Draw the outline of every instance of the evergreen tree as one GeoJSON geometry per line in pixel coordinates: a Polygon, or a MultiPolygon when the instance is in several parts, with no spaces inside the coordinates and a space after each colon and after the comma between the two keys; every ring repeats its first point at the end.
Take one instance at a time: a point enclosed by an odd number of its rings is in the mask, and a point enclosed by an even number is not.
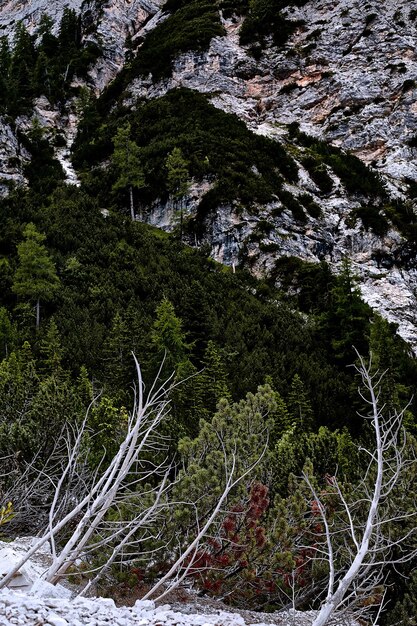
{"type": "Polygon", "coordinates": [[[43,369],[49,373],[57,373],[61,370],[63,353],[60,335],[57,325],[53,317],[49,322],[45,336],[41,341],[41,353],[43,369]]]}
{"type": "Polygon", "coordinates": [[[46,55],[48,59],[53,59],[56,57],[58,49],[58,39],[52,33],[53,21],[51,17],[44,13],[41,17],[36,33],[37,38],[39,42],[38,50],[46,55]]]}
{"type": "Polygon", "coordinates": [[[15,41],[10,65],[9,80],[10,95],[9,100],[9,111],[13,114],[19,114],[27,111],[31,103],[34,93],[32,81],[32,76],[37,56],[33,40],[21,21],[16,27],[15,36],[15,41]]]}
{"type": "Polygon", "coordinates": [[[15,333],[9,313],[5,307],[0,307],[0,355],[2,358],[8,356],[10,349],[13,344],[15,333]]]}
{"type": "Polygon", "coordinates": [[[38,231],[33,223],[29,223],[24,230],[25,240],[18,245],[18,252],[19,264],[15,274],[12,289],[19,296],[35,301],[36,307],[36,328],[39,329],[40,319],[40,301],[51,301],[59,288],[60,282],[56,272],[54,264],[51,259],[46,248],[43,244],[45,236],[38,231]]]}
{"type": "Polygon", "coordinates": [[[176,372],[179,365],[188,359],[188,355],[189,347],[186,342],[186,335],[182,328],[182,322],[177,316],[173,305],[165,296],[156,309],[156,318],[151,333],[151,342],[154,354],[153,363],[154,370],[158,368],[164,360],[163,370],[161,374],[162,379],[176,372]]]}
{"type": "Polygon", "coordinates": [[[140,190],[145,187],[145,177],[142,162],[141,151],[137,144],[130,138],[131,134],[131,127],[128,122],[126,125],[120,127],[113,138],[114,150],[112,157],[112,163],[117,175],[117,179],[113,186],[113,190],[128,190],[130,203],[130,213],[133,222],[135,218],[133,188],[140,190]]]}
{"type": "Polygon", "coordinates": [[[202,372],[197,375],[194,382],[194,392],[198,398],[200,407],[199,414],[199,419],[210,419],[215,412],[219,401],[223,398],[231,401],[230,386],[226,369],[223,358],[223,350],[218,347],[212,340],[209,340],[204,355],[202,372]]]}
{"type": "Polygon", "coordinates": [[[189,174],[187,161],[186,161],[180,148],[176,147],[168,155],[165,164],[167,171],[167,188],[174,202],[174,205],[177,210],[179,204],[180,216],[180,239],[182,242],[183,232],[183,201],[189,190],[190,186],[189,174]]]}
{"type": "Polygon", "coordinates": [[[295,374],[292,381],[287,403],[289,414],[293,421],[294,426],[298,431],[307,432],[311,430],[314,424],[314,418],[310,400],[309,400],[302,381],[299,376],[295,374]]]}
{"type": "Polygon", "coordinates": [[[9,73],[11,62],[11,54],[8,40],[7,36],[2,36],[0,39],[0,111],[6,111],[9,99],[9,73]]]}
{"type": "Polygon", "coordinates": [[[58,37],[59,53],[59,65],[63,74],[63,86],[70,82],[75,72],[78,54],[81,43],[81,35],[78,18],[75,10],[65,7],[63,13],[59,29],[58,37]]]}
{"type": "Polygon", "coordinates": [[[47,56],[45,52],[41,51],[38,56],[34,70],[32,80],[33,89],[36,94],[44,94],[50,97],[51,95],[51,84],[49,70],[49,61],[47,56]]]}
{"type": "Polygon", "coordinates": [[[107,383],[112,392],[113,397],[125,397],[126,390],[130,388],[130,384],[134,377],[133,369],[133,361],[131,353],[133,349],[131,331],[126,321],[118,310],[114,316],[103,350],[104,372],[107,383]]]}
{"type": "Polygon", "coordinates": [[[368,353],[368,344],[369,322],[372,312],[369,306],[362,301],[360,291],[357,285],[357,279],[352,271],[350,260],[345,257],[342,262],[341,272],[337,277],[331,293],[331,301],[330,310],[326,316],[326,326],[336,358],[344,364],[348,365],[355,360],[354,348],[362,354],[368,353]]]}

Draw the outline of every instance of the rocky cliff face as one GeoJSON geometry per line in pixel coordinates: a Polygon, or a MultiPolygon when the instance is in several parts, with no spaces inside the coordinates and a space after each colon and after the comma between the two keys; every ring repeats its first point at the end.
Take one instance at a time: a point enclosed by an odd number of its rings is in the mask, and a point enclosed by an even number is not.
{"type": "MultiPolygon", "coordinates": [[[[285,11],[289,18],[302,22],[283,50],[269,46],[257,63],[239,44],[240,19],[224,20],[227,36],[212,40],[209,50],[204,54],[186,53],[175,61],[172,78],[155,84],[150,79],[136,79],[130,88],[134,96],[159,97],[171,88],[182,85],[212,95],[211,101],[216,106],[239,116],[253,131],[281,140],[286,138],[285,125],[298,121],[302,130],[352,152],[382,175],[391,195],[405,198],[407,191],[406,180],[417,181],[416,150],[412,141],[417,131],[417,61],[415,50],[417,31],[417,14],[406,1],[390,2],[343,0],[333,3],[323,0],[312,0],[301,8],[290,7],[285,11]]],[[[229,264],[237,263],[240,257],[250,258],[253,270],[260,274],[271,271],[280,255],[293,256],[312,262],[327,261],[337,272],[342,256],[348,256],[361,280],[361,289],[364,299],[390,321],[398,324],[401,336],[417,349],[417,271],[413,259],[408,258],[404,239],[392,228],[382,239],[352,220],[352,211],[360,205],[359,199],[346,192],[337,176],[333,191],[324,198],[300,163],[300,183],[291,190],[296,196],[307,190],[321,207],[323,216],[300,226],[287,211],[277,218],[270,217],[276,205],[265,206],[257,216],[234,212],[232,207],[222,207],[208,225],[207,236],[216,259],[229,264]],[[273,225],[267,236],[255,238],[257,223],[266,219],[273,225]]],[[[155,224],[162,224],[159,211],[150,220],[155,224]]]]}
{"type": "MultiPolygon", "coordinates": [[[[137,97],[157,98],[178,85],[209,94],[215,106],[239,116],[252,131],[289,143],[287,124],[297,121],[303,131],[354,153],[382,176],[392,197],[407,199],[409,181],[417,181],[416,151],[417,141],[417,62],[415,48],[417,33],[417,11],[405,0],[366,0],[310,0],[302,7],[287,6],[286,17],[298,23],[297,29],[282,49],[269,44],[257,61],[239,43],[240,16],[222,19],[226,35],[212,39],[208,51],[183,53],[175,59],[171,77],[155,83],[151,76],[134,79],[125,102],[132,105],[137,97]]],[[[349,256],[360,278],[363,298],[388,319],[398,324],[400,333],[417,351],[417,269],[414,256],[403,236],[392,227],[383,235],[376,235],[355,218],[355,210],[363,206],[363,198],[346,188],[338,176],[329,169],[334,188],[328,193],[321,192],[302,163],[300,149],[295,155],[299,170],[299,182],[285,188],[295,197],[308,192],[321,210],[321,216],[298,222],[279,200],[258,208],[257,212],[225,205],[205,221],[205,241],[210,244],[215,258],[227,264],[249,263],[255,273],[271,272],[279,256],[295,256],[311,262],[327,261],[337,272],[342,256],[349,256]],[[260,233],[259,224],[268,221],[268,231],[260,233]]],[[[124,64],[126,35],[139,42],[162,18],[160,0],[109,0],[103,3],[72,1],[50,3],[11,0],[0,4],[0,26],[6,31],[13,22],[22,19],[33,29],[43,10],[50,13],[56,21],[65,3],[81,11],[84,21],[92,23],[91,36],[102,46],[104,54],[90,71],[90,85],[99,93],[124,64]]],[[[4,176],[20,177],[13,165],[19,147],[11,129],[4,124],[0,137],[0,162],[4,176]]],[[[149,222],[170,229],[175,217],[170,206],[156,205],[148,218],[149,222]]],[[[195,181],[187,205],[190,215],[209,186],[204,181],[195,181]]],[[[68,142],[72,141],[77,119],[72,112],[63,123],[68,142]]],[[[68,154],[62,154],[60,160],[68,165],[68,154]]],[[[413,201],[409,199],[410,210],[415,211],[413,201]]]]}

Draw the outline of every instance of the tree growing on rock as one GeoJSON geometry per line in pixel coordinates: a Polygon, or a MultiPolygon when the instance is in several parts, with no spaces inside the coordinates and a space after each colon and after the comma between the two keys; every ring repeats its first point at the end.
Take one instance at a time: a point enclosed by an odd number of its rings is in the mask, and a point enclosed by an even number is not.
{"type": "Polygon", "coordinates": [[[167,171],[167,188],[174,202],[174,206],[177,211],[179,206],[180,220],[180,239],[182,242],[183,234],[183,205],[184,199],[188,192],[190,187],[188,164],[183,155],[182,151],[179,147],[175,147],[168,155],[165,164],[167,171]]]}

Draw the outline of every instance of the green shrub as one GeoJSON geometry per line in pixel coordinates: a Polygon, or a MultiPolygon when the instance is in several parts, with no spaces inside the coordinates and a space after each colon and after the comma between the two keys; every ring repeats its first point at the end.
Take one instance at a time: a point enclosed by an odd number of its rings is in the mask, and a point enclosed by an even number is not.
{"type": "Polygon", "coordinates": [[[372,230],[377,236],[384,236],[387,232],[389,228],[389,222],[385,216],[378,207],[371,205],[369,206],[364,206],[354,209],[353,213],[354,217],[360,218],[366,230],[372,230]]]}
{"type": "Polygon", "coordinates": [[[146,74],[151,73],[154,81],[170,75],[172,62],[175,57],[182,53],[189,51],[201,51],[207,49],[212,38],[224,35],[225,31],[221,24],[219,13],[215,5],[209,0],[195,0],[186,4],[182,2],[169,2],[165,7],[176,11],[147,35],[133,64],[135,74],[146,74]]]}
{"type": "Polygon", "coordinates": [[[329,174],[325,165],[320,163],[314,157],[310,156],[302,157],[302,164],[306,167],[313,182],[317,185],[321,192],[326,194],[331,192],[334,184],[332,179],[329,174]]]}
{"type": "Polygon", "coordinates": [[[355,156],[299,131],[297,124],[289,125],[290,136],[296,140],[303,146],[308,148],[308,153],[302,161],[313,179],[323,192],[328,193],[331,189],[330,182],[324,173],[323,163],[328,165],[341,180],[349,193],[356,193],[373,197],[386,197],[386,190],[380,177],[355,156]]]}
{"type": "Polygon", "coordinates": [[[309,194],[305,193],[298,196],[298,201],[305,207],[307,211],[310,216],[317,219],[317,218],[321,217],[322,213],[321,207],[317,204],[309,194]]]}
{"type": "Polygon", "coordinates": [[[291,212],[295,220],[302,222],[306,222],[306,216],[304,211],[302,207],[295,197],[288,191],[284,190],[280,190],[277,195],[283,204],[285,208],[291,212]]]}
{"type": "MultiPolygon", "coordinates": [[[[300,24],[300,22],[290,21],[283,17],[280,11],[289,4],[288,0],[250,0],[247,16],[240,30],[240,44],[245,45],[252,44],[252,50],[264,49],[268,37],[272,37],[272,41],[275,46],[281,46],[285,44],[294,31],[300,24]]],[[[306,3],[306,0],[292,3],[301,6],[306,3]]]]}
{"type": "Polygon", "coordinates": [[[109,191],[102,171],[90,171],[92,167],[111,155],[112,149],[111,139],[119,125],[125,121],[130,121],[133,139],[142,148],[147,188],[142,194],[142,201],[146,203],[167,193],[165,163],[167,154],[177,147],[181,149],[189,165],[190,175],[199,180],[207,178],[215,185],[204,197],[198,209],[199,218],[202,218],[223,203],[232,203],[236,201],[250,208],[255,203],[266,203],[272,200],[281,187],[283,179],[294,182],[298,179],[298,169],[292,158],[279,143],[253,133],[236,116],[223,112],[207,102],[206,96],[187,89],[178,89],[167,93],[164,97],[140,104],[135,112],[127,114],[123,109],[115,110],[98,129],[86,132],[82,130],[75,144],[74,163],[89,170],[90,181],[101,202],[105,202],[109,191]]]}

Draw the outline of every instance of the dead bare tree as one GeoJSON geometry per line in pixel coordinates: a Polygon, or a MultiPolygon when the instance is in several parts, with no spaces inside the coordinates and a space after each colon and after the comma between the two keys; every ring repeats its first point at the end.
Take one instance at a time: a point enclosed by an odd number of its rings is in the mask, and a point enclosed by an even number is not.
{"type": "MultiPolygon", "coordinates": [[[[54,584],[67,574],[70,567],[78,560],[91,564],[93,555],[99,553],[104,559],[97,566],[91,565],[89,572],[95,574],[81,593],[86,593],[121,556],[130,560],[157,551],[162,537],[163,523],[178,503],[170,501],[172,464],[166,459],[156,461],[168,446],[167,438],[162,435],[159,427],[169,413],[170,393],[176,385],[172,376],[163,384],[158,383],[160,372],[146,394],[140,366],[135,357],[138,380],[134,408],[129,417],[124,438],[117,452],[106,467],[100,467],[90,476],[83,469],[88,452],[85,448],[88,415],[66,441],[65,462],[57,479],[49,475],[45,468],[38,474],[48,482],[52,490],[46,528],[40,538],[0,581],[0,588],[5,587],[21,567],[47,542],[51,544],[52,563],[43,576],[46,581],[54,584]],[[67,486],[78,483],[78,494],[67,486]]],[[[152,595],[171,581],[170,588],[177,585],[184,576],[176,575],[188,558],[193,555],[224,504],[230,492],[257,464],[257,459],[242,471],[236,462],[238,451],[223,448],[225,471],[225,484],[212,511],[188,545],[184,547],[168,571],[146,596],[152,595]]],[[[192,502],[185,502],[186,506],[194,507],[192,502]]],[[[59,445],[59,453],[63,455],[63,448],[59,445]]]]}
{"type": "Polygon", "coordinates": [[[371,449],[360,448],[370,458],[366,473],[353,494],[348,497],[336,476],[329,480],[329,491],[339,504],[340,512],[337,518],[330,513],[326,505],[326,496],[315,487],[312,478],[305,473],[304,478],[312,495],[315,513],[322,520],[323,534],[316,547],[316,558],[325,561],[328,569],[328,580],[326,597],[312,625],[323,626],[330,623],[335,612],[345,611],[355,618],[363,617],[376,607],[380,613],[384,598],[383,582],[386,575],[385,566],[394,566],[412,559],[417,551],[411,547],[411,539],[416,529],[412,521],[417,515],[414,506],[412,511],[393,511],[391,499],[415,459],[405,459],[406,435],[402,427],[402,419],[407,406],[401,411],[386,411],[386,407],[380,404],[382,373],[372,373],[371,358],[368,364],[358,354],[359,364],[355,368],[361,378],[363,391],[359,390],[361,397],[369,408],[369,413],[361,416],[371,424],[375,440],[375,447],[371,449]],[[402,525],[406,525],[406,530],[400,530],[402,525]]]}
{"type": "Polygon", "coordinates": [[[146,395],[140,367],[135,358],[138,382],[134,408],[129,417],[125,436],[117,452],[106,468],[99,467],[88,480],[84,480],[80,490],[81,496],[72,503],[71,509],[62,516],[63,500],[67,499],[67,483],[76,476],[80,476],[78,469],[85,456],[83,448],[87,425],[87,415],[77,430],[72,445],[68,447],[65,465],[59,478],[48,477],[54,492],[49,511],[47,528],[41,537],[14,568],[0,581],[0,588],[6,586],[13,576],[31,556],[37,552],[46,542],[50,542],[52,550],[52,563],[44,577],[47,582],[56,583],[77,559],[87,556],[100,549],[112,547],[109,560],[113,561],[126,544],[125,537],[129,535],[131,544],[149,539],[151,523],[162,511],[161,503],[168,486],[169,464],[165,461],[158,463],[152,462],[166,445],[159,433],[158,427],[169,411],[168,393],[172,386],[172,377],[158,387],[155,382],[146,395]],[[138,512],[127,519],[122,516],[114,521],[108,519],[109,511],[123,508],[132,511],[134,506],[138,512]],[[145,487],[151,477],[161,478],[158,487],[145,487]],[[62,546],[62,535],[67,537],[62,546]]]}

